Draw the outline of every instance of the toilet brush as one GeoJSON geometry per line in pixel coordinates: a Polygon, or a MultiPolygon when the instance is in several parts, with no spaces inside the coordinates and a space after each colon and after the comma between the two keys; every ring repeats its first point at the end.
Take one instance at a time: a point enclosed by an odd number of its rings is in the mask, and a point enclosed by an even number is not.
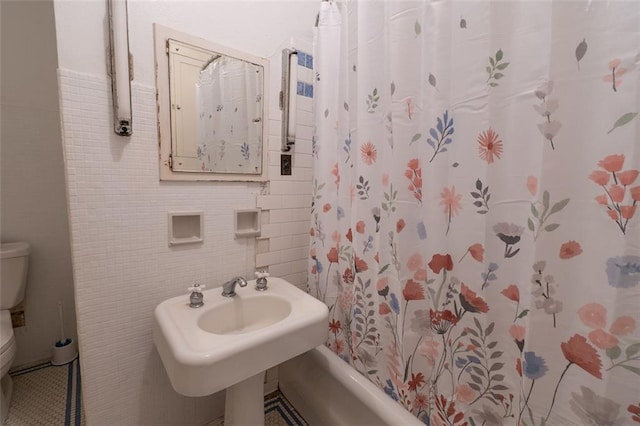
{"type": "Polygon", "coordinates": [[[56,347],[62,347],[67,345],[71,343],[71,339],[66,337],[65,337],[63,317],[63,306],[61,301],[58,301],[58,314],[59,318],[60,336],[60,340],[58,340],[55,344],[56,347]]]}
{"type": "Polygon", "coordinates": [[[60,339],[53,345],[53,357],[51,363],[54,365],[64,365],[74,360],[78,356],[75,343],[72,338],[65,337],[63,317],[63,306],[61,301],[58,301],[58,310],[60,333],[60,339]]]}

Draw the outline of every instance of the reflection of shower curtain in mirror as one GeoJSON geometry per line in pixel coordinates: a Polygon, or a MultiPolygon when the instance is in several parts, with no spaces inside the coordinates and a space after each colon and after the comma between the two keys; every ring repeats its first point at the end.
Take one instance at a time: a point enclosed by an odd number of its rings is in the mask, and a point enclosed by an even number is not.
{"type": "Polygon", "coordinates": [[[258,134],[254,123],[256,102],[258,96],[254,65],[228,57],[221,57],[210,64],[201,72],[196,87],[196,99],[198,112],[197,131],[198,158],[202,163],[202,170],[227,173],[242,173],[255,172],[260,165],[260,159],[256,147],[258,143],[258,134]]]}

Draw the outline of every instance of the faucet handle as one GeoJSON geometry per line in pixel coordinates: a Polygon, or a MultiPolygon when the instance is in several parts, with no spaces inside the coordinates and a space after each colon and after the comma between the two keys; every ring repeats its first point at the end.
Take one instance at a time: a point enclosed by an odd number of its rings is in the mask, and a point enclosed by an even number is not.
{"type": "Polygon", "coordinates": [[[200,292],[206,288],[206,285],[202,285],[196,282],[194,285],[195,286],[188,287],[187,290],[191,292],[200,292]]]}
{"type": "Polygon", "coordinates": [[[191,293],[189,297],[190,301],[189,306],[192,308],[198,308],[203,306],[203,295],[201,291],[204,290],[205,286],[200,284],[196,282],[193,286],[188,288],[191,293]]]}
{"type": "Polygon", "coordinates": [[[258,271],[254,273],[257,279],[256,282],[256,290],[260,291],[264,291],[267,290],[267,278],[271,275],[265,271],[258,271]]]}

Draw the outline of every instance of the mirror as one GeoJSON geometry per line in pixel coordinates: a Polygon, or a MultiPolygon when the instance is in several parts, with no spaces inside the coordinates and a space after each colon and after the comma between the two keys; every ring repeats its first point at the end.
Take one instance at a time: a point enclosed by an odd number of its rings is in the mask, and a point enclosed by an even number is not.
{"type": "Polygon", "coordinates": [[[158,93],[158,120],[161,154],[160,152],[161,180],[225,180],[266,181],[266,165],[263,144],[264,137],[267,133],[265,80],[267,81],[268,64],[265,59],[256,57],[162,27],[155,25],[156,49],[156,78],[158,93]]]}

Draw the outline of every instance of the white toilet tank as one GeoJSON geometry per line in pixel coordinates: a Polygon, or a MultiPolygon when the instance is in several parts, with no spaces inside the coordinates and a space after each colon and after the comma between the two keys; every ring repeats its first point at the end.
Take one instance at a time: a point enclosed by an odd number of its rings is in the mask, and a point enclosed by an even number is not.
{"type": "Polygon", "coordinates": [[[23,242],[16,242],[12,243],[0,243],[0,257],[1,261],[0,270],[0,310],[10,309],[20,303],[24,297],[28,269],[30,250],[30,244],[23,242]]]}

